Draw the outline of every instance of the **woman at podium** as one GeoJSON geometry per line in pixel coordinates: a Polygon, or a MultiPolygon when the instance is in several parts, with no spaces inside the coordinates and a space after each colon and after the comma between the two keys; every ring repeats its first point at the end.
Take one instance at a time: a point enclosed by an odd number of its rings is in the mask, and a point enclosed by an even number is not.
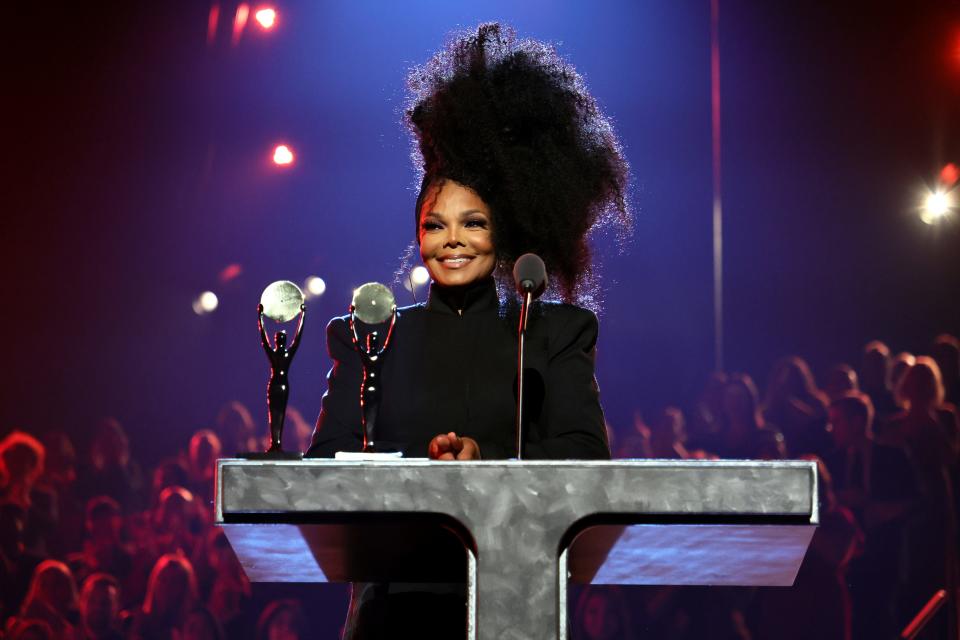
{"type": "MultiPolygon", "coordinates": [[[[389,347],[382,357],[375,443],[377,451],[401,451],[404,456],[451,460],[501,459],[517,457],[515,438],[519,303],[514,300],[511,272],[517,257],[533,252],[543,259],[551,282],[543,300],[532,305],[526,331],[524,381],[525,459],[605,459],[610,455],[593,367],[599,320],[588,307],[597,302],[588,235],[595,230],[627,231],[631,222],[626,200],[627,166],[610,125],[572,67],[562,61],[551,47],[531,40],[518,40],[508,28],[486,24],[454,40],[408,77],[411,99],[406,116],[416,144],[415,165],[423,180],[414,209],[415,236],[421,258],[432,279],[427,303],[398,309],[389,347]]],[[[343,637],[364,640],[384,637],[463,638],[465,614],[465,585],[355,584],[343,637]]],[[[338,451],[361,451],[363,440],[359,394],[364,369],[353,343],[348,316],[332,319],[327,328],[328,351],[334,361],[308,457],[331,457],[338,451]]],[[[435,562],[458,562],[456,558],[436,558],[435,562]]]]}
{"type": "MultiPolygon", "coordinates": [[[[399,309],[389,349],[383,356],[376,443],[378,451],[401,450],[404,456],[467,460],[517,457],[515,441],[518,303],[514,300],[511,272],[515,260],[526,252],[542,257],[551,281],[545,299],[531,306],[525,348],[525,459],[609,458],[609,451],[593,368],[598,319],[586,306],[596,302],[588,235],[595,230],[627,231],[631,219],[626,202],[627,166],[610,125],[572,67],[562,61],[551,47],[531,40],[518,40],[508,28],[484,23],[476,31],[453,40],[427,63],[411,72],[408,82],[412,95],[406,117],[416,143],[415,164],[423,179],[413,215],[419,252],[432,280],[427,303],[399,309]]],[[[327,328],[328,351],[334,361],[308,457],[331,457],[338,451],[360,451],[363,439],[358,398],[363,370],[346,317],[332,319],[327,328]]]]}

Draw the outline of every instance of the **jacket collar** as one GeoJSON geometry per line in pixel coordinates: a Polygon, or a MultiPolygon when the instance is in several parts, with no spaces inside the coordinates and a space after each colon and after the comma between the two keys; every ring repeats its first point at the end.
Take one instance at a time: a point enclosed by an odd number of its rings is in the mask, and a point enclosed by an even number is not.
{"type": "Polygon", "coordinates": [[[443,287],[431,282],[426,308],[431,311],[447,314],[461,315],[499,309],[499,301],[494,278],[491,276],[475,283],[461,287],[443,287]]]}

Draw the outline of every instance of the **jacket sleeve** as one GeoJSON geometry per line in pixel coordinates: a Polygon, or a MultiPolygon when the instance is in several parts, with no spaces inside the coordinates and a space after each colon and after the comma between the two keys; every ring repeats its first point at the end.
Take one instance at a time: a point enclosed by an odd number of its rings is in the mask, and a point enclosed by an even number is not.
{"type": "Polygon", "coordinates": [[[598,333],[598,318],[591,311],[569,305],[560,305],[549,318],[548,357],[545,378],[545,395],[541,418],[526,439],[525,451],[527,459],[610,459],[610,453],[595,374],[595,350],[598,333]]]}
{"type": "Polygon", "coordinates": [[[342,316],[331,320],[327,327],[327,347],[333,365],[327,377],[329,387],[322,398],[321,409],[313,436],[306,457],[333,457],[337,451],[360,451],[362,447],[362,431],[359,398],[362,376],[362,367],[360,359],[353,346],[347,322],[342,316]]]}

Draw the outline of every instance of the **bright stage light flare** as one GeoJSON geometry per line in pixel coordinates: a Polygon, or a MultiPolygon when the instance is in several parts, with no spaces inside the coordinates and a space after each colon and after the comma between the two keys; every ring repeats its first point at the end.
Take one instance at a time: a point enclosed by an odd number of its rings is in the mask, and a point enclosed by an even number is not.
{"type": "Polygon", "coordinates": [[[308,294],[312,296],[322,296],[326,289],[326,284],[324,280],[317,276],[311,276],[305,280],[305,289],[308,294]]]}
{"type": "Polygon", "coordinates": [[[411,273],[411,279],[414,285],[420,286],[428,282],[430,278],[428,270],[422,266],[416,266],[411,273]]]}
{"type": "Polygon", "coordinates": [[[290,147],[284,144],[275,146],[272,158],[274,163],[279,166],[288,166],[294,163],[294,155],[290,147]]]}
{"type": "Polygon", "coordinates": [[[954,203],[953,198],[950,192],[939,191],[928,194],[921,209],[921,220],[927,224],[933,224],[948,215],[954,207],[954,203]]]}
{"type": "Polygon", "coordinates": [[[204,291],[195,299],[192,306],[194,311],[197,315],[204,315],[215,311],[219,303],[218,297],[211,291],[204,291]]]}
{"type": "Polygon", "coordinates": [[[264,7],[257,10],[254,15],[255,19],[262,29],[267,30],[271,30],[276,25],[277,13],[272,7],[264,7]]]}

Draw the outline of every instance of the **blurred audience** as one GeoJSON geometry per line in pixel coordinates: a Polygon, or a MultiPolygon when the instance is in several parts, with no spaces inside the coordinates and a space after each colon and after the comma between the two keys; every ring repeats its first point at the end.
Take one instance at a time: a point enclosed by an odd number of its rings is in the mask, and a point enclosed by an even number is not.
{"type": "MultiPolygon", "coordinates": [[[[574,588],[570,611],[573,638],[664,637],[686,640],[713,638],[744,640],[807,638],[893,639],[937,588],[958,592],[960,529],[957,522],[960,433],[956,410],[960,351],[955,337],[943,334],[933,342],[931,357],[902,352],[893,358],[884,342],[867,343],[859,373],[846,364],[833,365],[819,390],[804,358],[794,355],[776,362],[762,396],[752,378],[745,373],[713,372],[687,413],[672,405],[635,416],[631,430],[619,433],[610,425],[611,445],[619,457],[672,459],[720,458],[773,460],[817,456],[820,470],[821,522],[792,589],[574,588]]],[[[171,449],[145,476],[132,456],[127,434],[116,419],[105,419],[92,430],[89,444],[79,440],[80,460],[69,435],[54,429],[37,436],[14,430],[0,440],[0,638],[219,640],[223,638],[289,640],[316,636],[316,615],[300,602],[250,584],[222,529],[213,526],[211,508],[217,457],[262,448],[263,433],[240,402],[230,402],[219,412],[213,429],[198,429],[179,451],[171,449]]],[[[927,637],[956,639],[956,597],[932,621],[927,637]]],[[[288,415],[295,448],[305,447],[312,427],[294,409],[288,415]]]]}

